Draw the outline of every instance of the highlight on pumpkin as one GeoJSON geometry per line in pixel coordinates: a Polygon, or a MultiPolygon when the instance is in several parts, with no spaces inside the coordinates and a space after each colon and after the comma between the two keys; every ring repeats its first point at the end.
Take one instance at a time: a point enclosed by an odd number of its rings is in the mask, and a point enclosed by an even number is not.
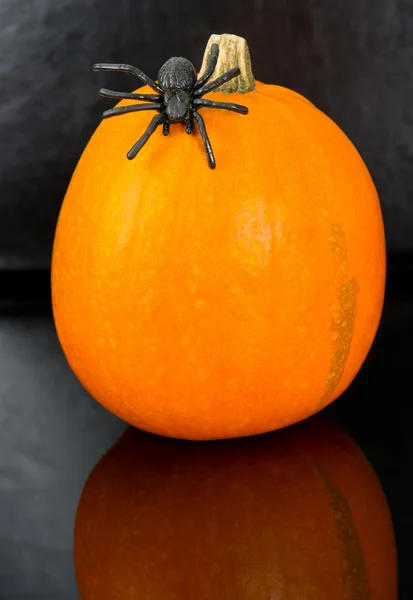
{"type": "Polygon", "coordinates": [[[129,428],[99,462],[87,479],[77,510],[74,543],[76,577],[81,600],[124,598],[154,598],[190,600],[208,600],[219,597],[236,600],[250,598],[256,600],[304,598],[311,600],[332,600],[350,598],[360,600],[397,600],[396,552],[392,524],[385,497],[372,467],[348,435],[330,421],[317,416],[295,426],[267,435],[215,443],[196,443],[162,438],[129,428]]]}
{"type": "MultiPolygon", "coordinates": [[[[145,109],[131,112],[137,101],[127,94],[113,110],[127,115],[104,119],[94,132],[75,169],[61,209],[55,236],[52,264],[52,291],[54,318],[59,339],[71,368],[89,393],[107,409],[131,425],[160,435],[193,440],[211,440],[253,435],[287,427],[319,411],[345,392],[365,361],[379,326],[383,303],[386,267],[384,231],[380,203],[374,183],[360,154],[342,130],[314,104],[293,90],[254,79],[249,50],[244,39],[226,34],[211,37],[200,72],[184,71],[190,82],[201,81],[202,100],[247,108],[246,118],[232,110],[206,110],[202,112],[213,155],[200,135],[185,135],[186,123],[155,131],[137,160],[125,160],[126,149],[136,148],[136,132],[145,131],[151,118],[145,109]],[[239,70],[240,74],[208,92],[209,82],[239,70]],[[211,165],[216,160],[216,170],[205,168],[205,149],[211,165]],[[219,56],[212,71],[211,56],[219,56]]],[[[145,85],[132,94],[152,98],[148,104],[156,103],[160,84],[147,78],[145,85]]],[[[160,82],[165,86],[171,73],[166,66],[160,82]]]]}

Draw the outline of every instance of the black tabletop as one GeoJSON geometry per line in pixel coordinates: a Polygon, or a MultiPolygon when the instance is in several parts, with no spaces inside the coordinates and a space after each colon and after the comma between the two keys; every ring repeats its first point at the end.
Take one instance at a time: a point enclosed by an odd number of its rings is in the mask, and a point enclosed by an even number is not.
{"type": "MultiPolygon", "coordinates": [[[[85,392],[67,365],[56,336],[47,293],[43,292],[26,296],[26,302],[18,303],[15,296],[10,304],[3,299],[0,321],[0,395],[1,399],[0,476],[1,517],[0,522],[0,596],[2,600],[51,598],[61,600],[77,600],[72,561],[72,530],[76,506],[85,478],[98,459],[125,427],[124,423],[107,412],[85,392]]],[[[413,278],[409,269],[391,270],[383,316],[376,340],[364,365],[350,388],[327,410],[340,421],[359,444],[375,467],[388,498],[394,520],[401,565],[401,600],[413,598],[413,584],[407,562],[413,538],[413,526],[409,512],[413,499],[413,447],[407,410],[412,393],[408,385],[412,374],[413,312],[413,278]],[[403,491],[403,506],[400,500],[403,491]]],[[[19,278],[9,276],[10,283],[19,278]]]]}

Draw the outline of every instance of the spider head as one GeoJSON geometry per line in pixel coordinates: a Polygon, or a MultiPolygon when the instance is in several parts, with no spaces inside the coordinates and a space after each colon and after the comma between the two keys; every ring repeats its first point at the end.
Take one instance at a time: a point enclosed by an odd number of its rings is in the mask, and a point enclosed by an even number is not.
{"type": "Polygon", "coordinates": [[[188,113],[190,106],[191,99],[188,93],[182,90],[175,92],[166,92],[164,95],[165,109],[169,119],[172,123],[183,122],[188,113]]]}

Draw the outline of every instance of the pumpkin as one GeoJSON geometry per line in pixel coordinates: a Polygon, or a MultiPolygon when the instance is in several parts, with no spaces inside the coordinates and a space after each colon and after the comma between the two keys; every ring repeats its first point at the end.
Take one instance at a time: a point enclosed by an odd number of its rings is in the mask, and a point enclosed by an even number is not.
{"type": "Polygon", "coordinates": [[[260,436],[210,442],[193,442],[162,437],[129,428],[99,462],[88,478],[79,501],[74,530],[74,559],[80,600],[152,599],[181,600],[224,598],[228,600],[348,600],[397,600],[396,551],[389,509],[377,476],[361,451],[343,430],[323,416],[318,415],[297,425],[260,436]]]}
{"type": "Polygon", "coordinates": [[[215,170],[208,169],[200,134],[186,135],[183,127],[173,124],[169,138],[157,131],[133,161],[124,156],[150,122],[146,112],[137,112],[103,121],[90,139],[75,170],[62,205],[55,236],[52,261],[52,302],[57,332],[67,360],[82,384],[104,407],[132,425],[162,435],[200,440],[245,436],[281,428],[314,414],[343,393],[361,368],[375,336],[381,315],[385,283],[385,241],[380,203],[373,181],[360,155],[342,130],[308,100],[291,90],[253,80],[246,45],[236,37],[214,37],[222,49],[214,77],[235,64],[242,68],[237,87],[208,94],[208,99],[233,102],[248,106],[249,115],[205,109],[204,117],[218,165],[215,170]]]}

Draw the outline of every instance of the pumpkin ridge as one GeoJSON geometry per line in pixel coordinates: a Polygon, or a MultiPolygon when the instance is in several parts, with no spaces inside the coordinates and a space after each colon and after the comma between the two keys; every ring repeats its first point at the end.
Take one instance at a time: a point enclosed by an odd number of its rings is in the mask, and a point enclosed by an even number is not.
{"type": "Polygon", "coordinates": [[[371,600],[371,592],[369,588],[367,574],[364,561],[363,549],[361,543],[348,501],[325,468],[321,466],[321,463],[315,462],[314,466],[325,490],[328,496],[336,529],[338,534],[343,562],[342,580],[345,587],[348,591],[348,596],[349,600],[371,600]]]}
{"type": "MultiPolygon", "coordinates": [[[[357,280],[347,275],[347,262],[348,256],[344,229],[339,225],[334,225],[331,231],[331,250],[337,262],[337,272],[343,273],[344,281],[339,286],[336,294],[339,308],[336,315],[331,315],[330,326],[332,333],[332,355],[328,372],[325,379],[325,391],[315,406],[315,412],[324,407],[331,398],[343,375],[351,348],[353,338],[356,315],[356,303],[359,286],[357,280]]],[[[296,123],[296,116],[289,101],[283,102],[291,116],[290,122],[293,127],[296,123]]],[[[305,132],[307,139],[311,144],[311,133],[305,126],[300,129],[301,133],[305,132]]],[[[319,150],[328,164],[330,160],[321,144],[319,150]]],[[[310,104],[311,108],[323,114],[315,105],[310,104]]],[[[269,101],[269,97],[262,94],[265,99],[269,101]]],[[[349,141],[351,147],[353,142],[349,141]]]]}

